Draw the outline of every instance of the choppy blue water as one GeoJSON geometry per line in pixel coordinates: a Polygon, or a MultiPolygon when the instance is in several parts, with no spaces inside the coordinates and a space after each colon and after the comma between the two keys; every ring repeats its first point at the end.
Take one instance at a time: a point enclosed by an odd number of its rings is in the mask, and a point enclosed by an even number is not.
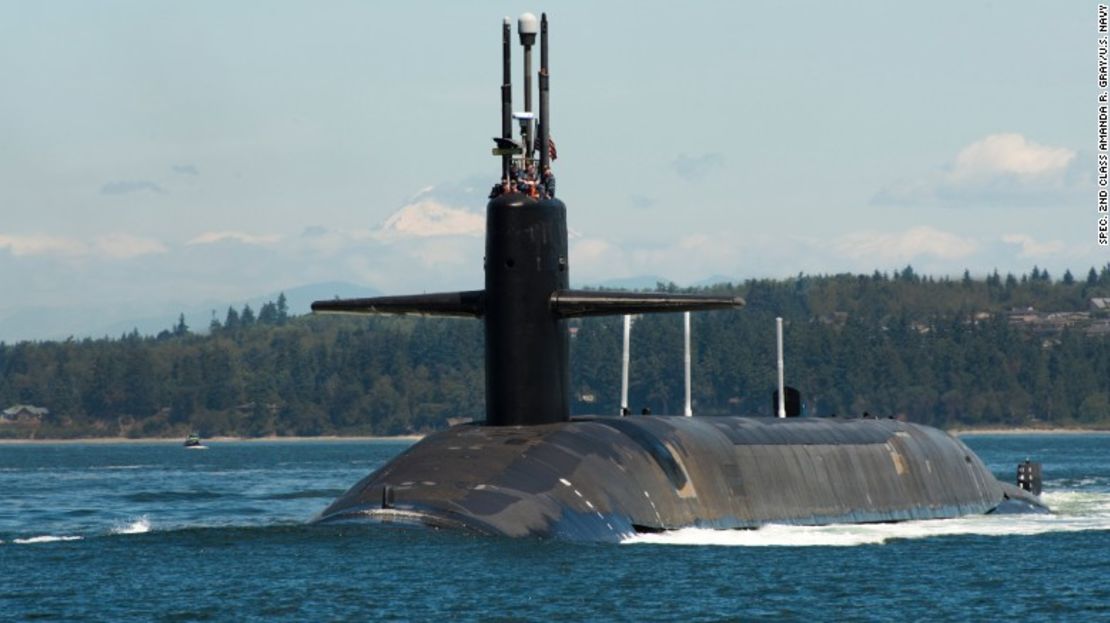
{"type": "Polygon", "coordinates": [[[304,524],[341,492],[407,446],[397,442],[225,443],[192,452],[175,445],[0,445],[0,619],[90,621],[629,620],[725,621],[730,620],[1110,620],[1110,434],[1075,436],[972,436],[964,439],[1001,478],[1012,479],[1015,464],[1028,456],[1044,463],[1047,501],[1059,512],[1051,516],[998,516],[866,526],[776,527],[740,532],[681,531],[614,545],[492,539],[442,532],[377,526],[304,524]]]}

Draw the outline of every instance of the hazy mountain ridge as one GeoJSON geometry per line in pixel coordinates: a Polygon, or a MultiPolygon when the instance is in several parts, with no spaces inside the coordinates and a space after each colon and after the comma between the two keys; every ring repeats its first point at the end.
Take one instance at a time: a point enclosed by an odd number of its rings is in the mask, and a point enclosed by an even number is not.
{"type": "Polygon", "coordinates": [[[375,296],[380,292],[373,287],[338,281],[302,285],[271,293],[234,300],[210,300],[197,304],[184,305],[171,302],[160,305],[153,302],[145,308],[130,306],[95,307],[89,308],[73,307],[59,308],[37,307],[19,309],[0,315],[0,341],[10,343],[28,340],[51,340],[115,337],[137,330],[140,335],[149,336],[171,328],[178,323],[179,315],[184,314],[186,323],[193,332],[205,333],[213,317],[222,322],[229,307],[241,308],[248,304],[256,313],[265,302],[276,301],[280,294],[285,294],[290,315],[299,315],[309,313],[311,301],[322,299],[375,296]]]}

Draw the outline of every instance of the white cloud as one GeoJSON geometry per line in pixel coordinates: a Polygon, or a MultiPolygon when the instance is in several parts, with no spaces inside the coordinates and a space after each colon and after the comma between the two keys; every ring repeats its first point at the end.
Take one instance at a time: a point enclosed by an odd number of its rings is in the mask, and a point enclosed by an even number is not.
{"type": "Polygon", "coordinates": [[[188,245],[195,245],[212,244],[227,241],[231,241],[249,245],[262,245],[273,244],[281,241],[282,237],[276,234],[251,234],[242,232],[230,231],[216,231],[212,232],[205,232],[193,238],[186,243],[188,245]]]}
{"type": "Polygon", "coordinates": [[[1075,151],[1062,147],[1051,147],[1034,143],[1016,132],[990,135],[965,147],[957,154],[951,174],[956,179],[967,179],[973,177],[1006,174],[1028,177],[1062,172],[1076,157],[1075,151]]]}
{"type": "Polygon", "coordinates": [[[601,281],[652,276],[682,284],[692,284],[714,275],[747,273],[753,259],[764,255],[754,249],[750,241],[744,241],[730,231],[707,233],[692,233],[681,235],[672,240],[652,244],[635,241],[619,243],[597,237],[587,237],[572,241],[570,248],[570,269],[572,283],[595,283],[601,281]]]}
{"type": "Polygon", "coordinates": [[[434,241],[423,241],[409,248],[406,252],[420,261],[424,270],[435,270],[447,267],[455,268],[480,267],[481,251],[477,248],[478,242],[470,240],[438,240],[434,241]]]}
{"type": "Polygon", "coordinates": [[[614,246],[605,240],[597,238],[583,238],[575,243],[571,249],[572,256],[584,262],[594,262],[605,259],[605,256],[615,250],[614,246]]]}
{"type": "Polygon", "coordinates": [[[933,172],[924,174],[914,179],[894,181],[881,188],[872,201],[877,204],[909,205],[934,204],[962,207],[989,205],[1004,206],[1055,206],[1075,200],[1086,184],[1083,170],[1078,167],[1078,153],[1072,149],[1038,144],[1017,133],[1001,133],[987,136],[962,148],[948,164],[933,172]]]}
{"type": "Polygon", "coordinates": [[[339,253],[357,243],[372,238],[372,233],[366,230],[348,231],[341,232],[320,227],[310,227],[305,229],[298,238],[289,242],[313,254],[329,257],[339,253]]]}
{"type": "Polygon", "coordinates": [[[168,248],[160,241],[148,238],[143,238],[121,233],[116,233],[98,237],[95,241],[94,247],[99,254],[116,259],[127,259],[139,256],[167,252],[168,248]]]}
{"type": "Polygon", "coordinates": [[[6,249],[14,256],[88,257],[93,256],[111,259],[126,259],[156,253],[165,253],[169,249],[161,242],[154,239],[139,237],[124,233],[112,233],[95,237],[90,244],[74,238],[38,234],[26,235],[10,235],[0,234],[0,249],[6,249]]]}
{"type": "Polygon", "coordinates": [[[975,240],[926,226],[918,226],[902,232],[879,232],[867,231],[848,234],[841,236],[834,241],[832,247],[837,254],[848,258],[870,260],[876,266],[893,263],[907,262],[919,257],[933,257],[945,260],[955,260],[968,257],[976,251],[978,246],[975,240]]]}
{"type": "Polygon", "coordinates": [[[1049,257],[1055,256],[1066,249],[1064,243],[1058,240],[1054,240],[1045,242],[1040,242],[1036,240],[1031,236],[1024,234],[1009,234],[1002,236],[1002,241],[1010,245],[1016,245],[1020,247],[1019,256],[1028,258],[1049,257]]]}
{"type": "Polygon", "coordinates": [[[799,272],[814,273],[853,271],[868,273],[876,269],[909,263],[937,274],[957,274],[965,266],[992,265],[982,258],[985,251],[1007,251],[991,248],[981,240],[928,226],[920,226],[898,231],[861,231],[829,236],[771,235],[752,232],[741,235],[727,231],[686,234],[663,244],[646,244],[634,241],[617,244],[600,238],[586,238],[572,245],[570,261],[572,279],[580,284],[643,275],[655,275],[684,284],[696,283],[712,275],[730,275],[737,278],[770,276],[779,277],[799,272]]]}
{"type": "Polygon", "coordinates": [[[653,246],[634,249],[629,252],[626,263],[634,267],[636,272],[643,273],[642,267],[650,267],[650,272],[681,280],[696,279],[738,264],[743,253],[749,252],[740,246],[731,235],[720,233],[711,234],[695,233],[680,236],[673,241],[661,246],[653,246]]]}
{"type": "Polygon", "coordinates": [[[35,234],[29,235],[12,235],[0,234],[0,248],[7,249],[13,256],[25,256],[48,255],[77,256],[87,254],[88,246],[77,240],[61,237],[35,234]]]}
{"type": "Polygon", "coordinates": [[[571,278],[577,282],[584,281],[592,281],[609,278],[629,276],[629,260],[626,253],[622,249],[603,239],[597,238],[580,238],[573,241],[569,250],[569,265],[571,278]]]}

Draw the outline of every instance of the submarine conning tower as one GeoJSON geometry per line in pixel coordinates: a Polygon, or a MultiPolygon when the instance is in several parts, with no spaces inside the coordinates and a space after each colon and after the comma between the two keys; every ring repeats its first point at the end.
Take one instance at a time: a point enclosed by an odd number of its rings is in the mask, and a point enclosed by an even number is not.
{"type": "Polygon", "coordinates": [[[569,421],[569,372],[567,319],[575,317],[739,308],[745,304],[741,298],[570,289],[566,207],[555,195],[549,97],[548,24],[546,13],[539,19],[527,12],[518,20],[518,32],[524,52],[524,111],[512,112],[511,51],[511,21],[506,17],[502,25],[501,133],[492,152],[502,160],[501,174],[486,208],[485,282],[483,290],[321,301],[312,303],[313,312],[434,315],[479,318],[485,329],[486,424],[492,426],[535,425],[569,421]],[[538,31],[540,40],[539,97],[539,124],[531,109],[531,49],[538,31]],[[512,119],[519,123],[519,138],[514,137],[512,119]]]}

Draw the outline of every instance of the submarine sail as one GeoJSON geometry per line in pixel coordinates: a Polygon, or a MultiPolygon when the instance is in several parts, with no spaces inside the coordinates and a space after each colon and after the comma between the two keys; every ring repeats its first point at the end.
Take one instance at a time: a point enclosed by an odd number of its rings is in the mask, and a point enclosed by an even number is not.
{"type": "Polygon", "coordinates": [[[525,56],[524,112],[511,112],[511,24],[507,17],[502,26],[501,135],[494,139],[502,171],[486,209],[485,283],[483,290],[315,302],[314,312],[440,315],[479,319],[485,333],[486,417],[484,423],[466,424],[431,434],[355,485],[320,514],[319,520],[368,519],[464,529],[484,534],[617,541],[634,533],[691,527],[750,528],[772,522],[810,524],[942,518],[1004,510],[1044,509],[1036,495],[997,480],[965,444],[938,429],[892,420],[654,416],[569,418],[568,317],[742,308],[741,298],[570,289],[565,203],[555,196],[549,91],[548,19],[525,13],[517,24],[525,56]],[[531,50],[539,31],[539,128],[531,108],[531,50]],[[514,138],[511,118],[519,122],[519,138],[514,138]]]}

